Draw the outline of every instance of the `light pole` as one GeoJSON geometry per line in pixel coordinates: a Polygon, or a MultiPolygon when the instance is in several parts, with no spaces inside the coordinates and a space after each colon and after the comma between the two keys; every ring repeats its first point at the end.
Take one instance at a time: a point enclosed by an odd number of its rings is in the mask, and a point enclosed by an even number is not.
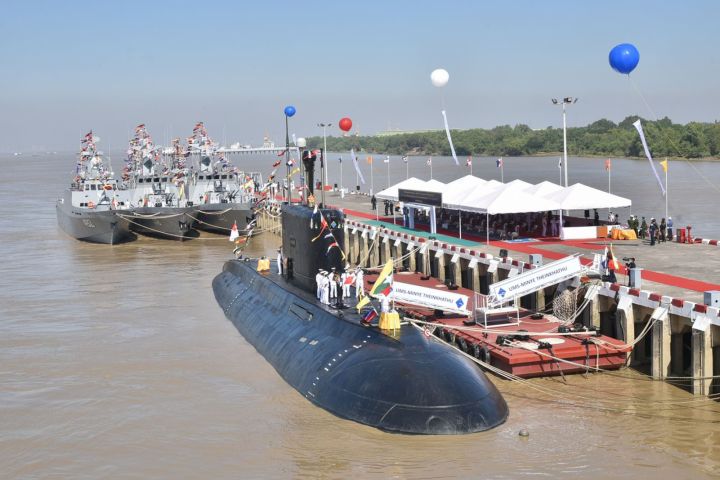
{"type": "MultiPolygon", "coordinates": [[[[326,135],[326,128],[331,127],[333,123],[319,123],[316,125],[323,128],[323,145],[324,143],[323,153],[327,152],[326,135]]],[[[328,182],[328,169],[329,165],[325,164],[325,171],[324,178],[322,178],[323,182],[323,190],[324,192],[324,187],[328,182]]]]}
{"type": "MultiPolygon", "coordinates": [[[[301,177],[301,195],[304,200],[304,204],[308,204],[308,197],[311,190],[307,185],[308,178],[306,178],[307,173],[308,172],[304,171],[301,177]]],[[[303,150],[307,144],[305,137],[301,137],[296,140],[295,144],[298,148],[299,160],[300,164],[297,166],[301,166],[303,162],[303,150]]]]}
{"type": "Polygon", "coordinates": [[[340,178],[340,189],[342,195],[343,187],[343,171],[342,162],[343,164],[342,156],[340,156],[338,162],[339,160],[340,178]]]}
{"type": "Polygon", "coordinates": [[[564,175],[564,179],[565,187],[569,186],[568,185],[568,169],[567,146],[567,141],[566,110],[566,105],[575,103],[579,100],[575,97],[566,97],[559,101],[555,98],[551,99],[554,105],[562,104],[563,122],[563,157],[564,175]]]}

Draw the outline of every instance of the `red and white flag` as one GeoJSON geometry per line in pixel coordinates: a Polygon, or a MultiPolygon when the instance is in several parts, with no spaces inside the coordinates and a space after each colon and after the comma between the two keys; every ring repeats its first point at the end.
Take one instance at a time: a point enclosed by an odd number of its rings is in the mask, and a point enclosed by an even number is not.
{"type": "Polygon", "coordinates": [[[229,239],[232,242],[239,238],[239,233],[238,229],[237,224],[235,221],[232,227],[229,239]]]}

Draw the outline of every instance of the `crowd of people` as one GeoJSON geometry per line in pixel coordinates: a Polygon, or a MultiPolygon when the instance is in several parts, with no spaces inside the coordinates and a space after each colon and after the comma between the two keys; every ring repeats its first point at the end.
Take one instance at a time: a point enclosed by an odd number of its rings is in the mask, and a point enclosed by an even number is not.
{"type": "Polygon", "coordinates": [[[638,238],[649,240],[651,246],[661,242],[672,241],[674,237],[673,234],[673,222],[672,217],[668,217],[668,219],[662,218],[659,225],[654,217],[651,217],[649,224],[643,215],[639,221],[636,215],[631,215],[628,221],[628,227],[634,230],[638,238]]]}
{"type": "Polygon", "coordinates": [[[332,303],[342,302],[343,299],[351,297],[351,287],[355,286],[355,298],[358,299],[365,295],[364,286],[364,273],[362,269],[358,268],[350,271],[349,264],[342,273],[337,272],[333,267],[330,272],[320,269],[315,277],[316,285],[316,297],[322,303],[328,305],[332,303]]]}
{"type": "MultiPolygon", "coordinates": [[[[462,233],[467,234],[476,234],[484,237],[488,232],[488,220],[490,238],[497,240],[509,240],[527,237],[558,237],[560,233],[560,217],[557,213],[549,212],[536,212],[492,215],[488,216],[483,213],[464,212],[460,213],[456,210],[438,209],[437,214],[437,227],[450,231],[458,231],[462,220],[462,233]]],[[[421,209],[415,209],[415,224],[422,224],[429,225],[430,221],[428,213],[421,209]]],[[[580,219],[569,217],[563,217],[562,222],[563,226],[577,226],[580,219]]]]}

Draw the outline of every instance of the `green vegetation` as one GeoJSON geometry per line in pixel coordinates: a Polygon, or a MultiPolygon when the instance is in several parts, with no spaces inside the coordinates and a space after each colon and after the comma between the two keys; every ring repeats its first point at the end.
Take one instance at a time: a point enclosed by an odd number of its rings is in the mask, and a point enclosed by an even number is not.
{"type": "MultiPolygon", "coordinates": [[[[562,151],[562,129],[548,127],[543,130],[533,130],[526,125],[505,125],[490,129],[452,130],[456,153],[460,156],[517,156],[550,154],[562,151]]],[[[657,121],[642,120],[644,131],[653,157],[672,157],[699,158],[720,156],[720,123],[705,123],[693,122],[685,125],[675,124],[667,117],[657,121]]],[[[576,156],[609,156],[634,157],[645,156],[639,136],[632,123],[640,117],[630,115],[618,124],[603,118],[585,127],[569,128],[567,132],[569,154],[576,156]]],[[[351,148],[370,153],[376,152],[400,155],[450,155],[449,145],[444,131],[439,130],[429,132],[357,137],[327,137],[329,151],[347,151],[351,148]]],[[[322,147],[322,137],[310,137],[307,143],[314,147],[322,147]]]]}

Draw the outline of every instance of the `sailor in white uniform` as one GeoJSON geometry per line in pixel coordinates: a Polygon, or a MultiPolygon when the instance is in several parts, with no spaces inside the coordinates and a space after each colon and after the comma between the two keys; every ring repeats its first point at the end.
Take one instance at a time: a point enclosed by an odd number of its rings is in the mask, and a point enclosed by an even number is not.
{"type": "Polygon", "coordinates": [[[277,271],[278,275],[282,275],[282,259],[283,261],[282,249],[278,249],[277,258],[277,271]]]}
{"type": "Polygon", "coordinates": [[[347,271],[344,271],[341,275],[341,298],[344,299],[349,297],[350,295],[350,285],[345,283],[347,280],[349,275],[347,271]]]}
{"type": "Polygon", "coordinates": [[[322,270],[319,270],[315,277],[316,285],[316,298],[321,301],[322,295],[322,284],[323,284],[322,280],[323,276],[322,274],[322,270]]]}
{"type": "Polygon", "coordinates": [[[322,285],[321,302],[324,304],[329,305],[329,294],[330,280],[327,272],[322,273],[322,285]]]}
{"type": "Polygon", "coordinates": [[[332,299],[336,299],[337,297],[337,283],[338,277],[334,267],[333,269],[332,267],[332,271],[330,274],[330,293],[329,297],[332,299]]]}
{"type": "Polygon", "coordinates": [[[365,296],[364,285],[364,275],[362,269],[358,268],[355,275],[356,298],[361,298],[359,297],[365,296]]]}

